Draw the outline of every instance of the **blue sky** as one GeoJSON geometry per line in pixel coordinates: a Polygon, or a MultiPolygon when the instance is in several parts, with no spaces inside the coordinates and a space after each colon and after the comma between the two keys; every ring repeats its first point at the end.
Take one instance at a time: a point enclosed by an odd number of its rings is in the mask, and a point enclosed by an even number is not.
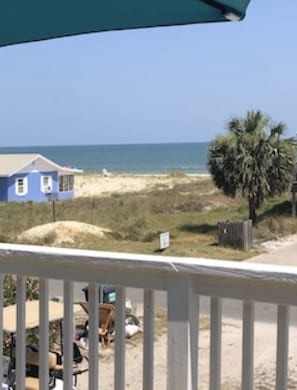
{"type": "Polygon", "coordinates": [[[290,0],[251,0],[246,19],[239,23],[225,23],[101,33],[0,48],[1,82],[0,106],[1,146],[146,143],[165,142],[197,142],[208,141],[224,131],[226,122],[234,115],[244,115],[249,109],[260,109],[275,121],[283,121],[288,127],[287,136],[295,136],[297,129],[297,25],[296,20],[297,2],[290,0]]]}

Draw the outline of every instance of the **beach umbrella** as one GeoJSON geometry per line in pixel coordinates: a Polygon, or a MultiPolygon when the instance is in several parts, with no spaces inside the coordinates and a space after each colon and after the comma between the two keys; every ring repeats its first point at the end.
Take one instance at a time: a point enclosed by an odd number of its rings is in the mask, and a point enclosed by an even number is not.
{"type": "Polygon", "coordinates": [[[250,0],[151,0],[147,1],[135,0],[53,0],[49,1],[31,0],[26,1],[22,0],[0,1],[0,46],[4,46],[24,42],[28,42],[87,33],[148,27],[182,25],[189,24],[228,21],[237,21],[243,19],[250,0]]]}

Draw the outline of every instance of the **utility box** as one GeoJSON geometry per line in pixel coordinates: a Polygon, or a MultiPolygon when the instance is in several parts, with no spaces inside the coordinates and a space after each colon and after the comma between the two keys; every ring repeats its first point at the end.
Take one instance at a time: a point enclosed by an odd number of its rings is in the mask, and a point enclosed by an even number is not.
{"type": "Polygon", "coordinates": [[[225,247],[231,247],[237,249],[249,250],[252,246],[252,220],[246,220],[248,221],[237,222],[223,221],[218,223],[218,245],[225,247]]]}

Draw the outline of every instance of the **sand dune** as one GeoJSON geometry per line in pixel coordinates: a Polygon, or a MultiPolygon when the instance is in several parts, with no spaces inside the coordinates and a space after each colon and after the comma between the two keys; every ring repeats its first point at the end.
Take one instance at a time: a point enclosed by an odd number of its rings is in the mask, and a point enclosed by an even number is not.
{"type": "Polygon", "coordinates": [[[111,195],[115,193],[136,192],[146,190],[159,189],[159,190],[171,188],[178,183],[190,183],[198,180],[197,179],[198,175],[186,175],[177,177],[168,175],[116,175],[106,176],[98,174],[88,174],[84,175],[75,175],[75,197],[111,195]]]}

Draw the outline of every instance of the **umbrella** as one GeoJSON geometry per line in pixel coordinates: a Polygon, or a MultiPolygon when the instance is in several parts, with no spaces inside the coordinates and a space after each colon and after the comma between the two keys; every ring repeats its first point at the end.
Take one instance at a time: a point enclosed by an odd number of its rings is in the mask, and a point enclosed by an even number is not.
{"type": "Polygon", "coordinates": [[[231,21],[235,21],[243,19],[250,0],[152,0],[148,1],[132,0],[110,0],[106,1],[100,0],[53,0],[49,1],[31,0],[17,0],[13,1],[1,1],[0,8],[0,46],[4,46],[24,42],[28,42],[87,33],[148,27],[181,25],[199,23],[231,21]]]}
{"type": "MultiPolygon", "coordinates": [[[[32,301],[26,301],[25,306],[26,319],[25,326],[26,329],[31,329],[39,326],[39,300],[34,300],[32,301]]],[[[10,333],[16,333],[17,329],[17,320],[16,316],[17,310],[17,304],[12,305],[8,306],[3,309],[3,330],[4,330],[10,333]]],[[[51,301],[48,302],[49,308],[49,322],[57,321],[63,319],[64,309],[64,304],[59,302],[51,301]]],[[[80,305],[76,304],[73,307],[73,314],[79,313],[81,309],[80,305]]]]}

